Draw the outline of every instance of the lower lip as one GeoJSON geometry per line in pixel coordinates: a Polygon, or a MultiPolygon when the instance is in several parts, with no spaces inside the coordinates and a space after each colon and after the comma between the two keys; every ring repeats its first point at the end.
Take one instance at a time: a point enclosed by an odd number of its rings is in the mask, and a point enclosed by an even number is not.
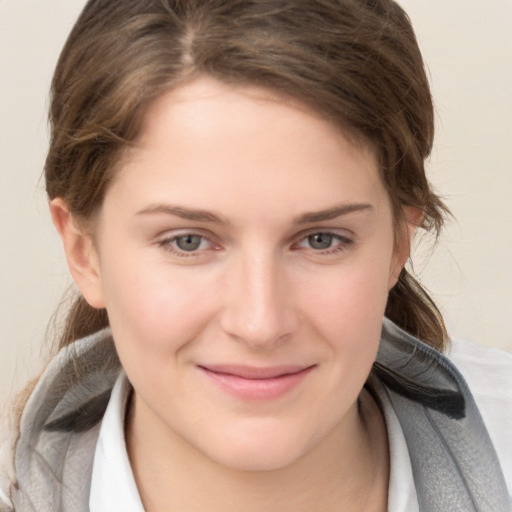
{"type": "Polygon", "coordinates": [[[252,401],[267,401],[279,398],[289,393],[294,389],[307,377],[314,367],[312,366],[298,372],[270,378],[254,379],[245,378],[234,375],[214,372],[203,367],[199,367],[207,377],[223,390],[240,399],[252,401]]]}

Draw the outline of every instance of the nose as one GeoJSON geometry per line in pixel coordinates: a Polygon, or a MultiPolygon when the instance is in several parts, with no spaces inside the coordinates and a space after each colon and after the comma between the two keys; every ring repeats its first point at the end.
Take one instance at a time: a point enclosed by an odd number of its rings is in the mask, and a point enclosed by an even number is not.
{"type": "Polygon", "coordinates": [[[286,275],[285,264],[278,256],[260,253],[247,256],[241,256],[231,265],[226,284],[226,298],[221,316],[221,328],[230,336],[247,344],[252,350],[264,350],[272,348],[290,338],[297,329],[298,319],[293,303],[293,295],[291,287],[286,275]]]}

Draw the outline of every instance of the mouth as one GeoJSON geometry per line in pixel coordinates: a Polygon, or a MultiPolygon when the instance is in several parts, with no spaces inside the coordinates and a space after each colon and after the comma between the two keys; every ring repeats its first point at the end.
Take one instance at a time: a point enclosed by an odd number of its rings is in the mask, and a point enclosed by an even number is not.
{"type": "Polygon", "coordinates": [[[297,366],[293,365],[269,367],[255,367],[230,365],[197,366],[212,382],[222,390],[242,400],[257,401],[273,400],[288,394],[300,384],[317,365],[305,366],[297,366]]]}

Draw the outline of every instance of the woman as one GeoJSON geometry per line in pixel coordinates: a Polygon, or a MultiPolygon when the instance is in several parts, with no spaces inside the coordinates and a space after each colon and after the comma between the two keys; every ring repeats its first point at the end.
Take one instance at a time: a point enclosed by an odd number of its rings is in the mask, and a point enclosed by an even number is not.
{"type": "Polygon", "coordinates": [[[496,356],[487,356],[491,369],[474,368],[480,379],[495,377],[495,405],[477,404],[457,368],[441,353],[449,341],[437,307],[404,268],[416,229],[440,230],[446,208],[430,189],[422,166],[432,147],[433,112],[428,83],[413,32],[405,13],[392,1],[153,0],[118,2],[91,0],[86,6],[63,50],[53,79],[51,112],[52,134],[45,172],[51,212],[80,294],[68,317],[59,352],[40,379],[23,409],[11,470],[3,490],[7,510],[101,510],[392,511],[509,510],[512,455],[502,436],[511,423],[503,413],[499,425],[487,420],[510,403],[510,377],[496,375],[496,356]]]}

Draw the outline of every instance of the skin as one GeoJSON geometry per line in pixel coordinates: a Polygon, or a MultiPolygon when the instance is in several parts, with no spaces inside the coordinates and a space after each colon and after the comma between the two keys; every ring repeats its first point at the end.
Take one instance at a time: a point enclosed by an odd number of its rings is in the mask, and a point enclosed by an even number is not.
{"type": "Polygon", "coordinates": [[[94,307],[106,307],[120,359],[135,390],[127,423],[128,452],[146,510],[296,510],[386,510],[388,475],[387,437],[381,414],[370,396],[362,389],[376,355],[387,297],[408,255],[408,239],[396,248],[390,200],[379,176],[377,161],[372,149],[352,143],[340,130],[304,106],[257,87],[233,87],[203,76],[160,97],[147,111],[142,132],[107,193],[92,234],[79,230],[64,201],[57,199],[51,203],[52,216],[63,241],[71,271],[86,300],[94,307]],[[290,392],[272,399],[244,399],[223,390],[200,369],[220,364],[243,365],[258,369],[292,364],[311,369],[290,392]]]}

